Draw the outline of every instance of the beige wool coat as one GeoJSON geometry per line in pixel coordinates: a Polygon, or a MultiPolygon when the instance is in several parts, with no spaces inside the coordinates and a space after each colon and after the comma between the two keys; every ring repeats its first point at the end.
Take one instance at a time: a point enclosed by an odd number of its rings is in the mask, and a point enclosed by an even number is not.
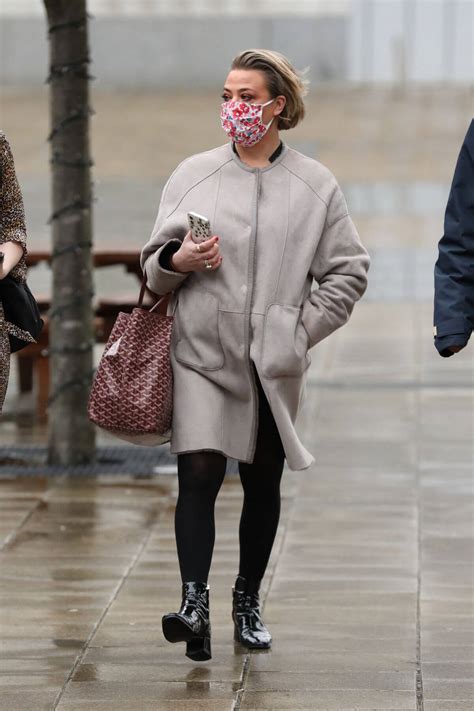
{"type": "Polygon", "coordinates": [[[168,312],[175,315],[171,346],[171,360],[174,377],[174,407],[170,448],[173,454],[205,449],[217,451],[243,462],[253,462],[258,424],[258,393],[252,369],[254,363],[280,433],[288,467],[293,470],[307,469],[315,459],[300,441],[294,426],[303,400],[308,366],[311,361],[310,350],[348,320],[355,303],[366,290],[369,257],[351,220],[339,184],[327,168],[284,144],[281,153],[268,167],[253,168],[241,161],[229,142],[221,147],[189,157],[178,166],[165,185],[152,235],[141,252],[141,265],[146,273],[148,287],[157,294],[172,293],[168,312]],[[177,250],[188,230],[187,211],[194,211],[210,218],[212,233],[218,235],[223,261],[218,270],[180,273],[165,267],[164,251],[177,250]]]}

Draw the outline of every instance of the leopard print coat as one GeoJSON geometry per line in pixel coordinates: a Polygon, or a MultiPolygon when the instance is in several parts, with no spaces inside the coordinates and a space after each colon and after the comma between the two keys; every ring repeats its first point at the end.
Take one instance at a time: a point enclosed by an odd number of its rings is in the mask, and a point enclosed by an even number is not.
{"type": "MultiPolygon", "coordinates": [[[[17,180],[11,148],[4,134],[0,130],[0,252],[2,243],[13,241],[20,243],[23,247],[24,253],[17,265],[10,271],[10,275],[20,282],[25,282],[27,270],[26,261],[26,233],[24,207],[21,191],[17,180]]],[[[0,303],[0,414],[2,409],[8,383],[10,364],[10,358],[9,333],[15,333],[16,327],[5,320],[1,300],[0,303]]]]}

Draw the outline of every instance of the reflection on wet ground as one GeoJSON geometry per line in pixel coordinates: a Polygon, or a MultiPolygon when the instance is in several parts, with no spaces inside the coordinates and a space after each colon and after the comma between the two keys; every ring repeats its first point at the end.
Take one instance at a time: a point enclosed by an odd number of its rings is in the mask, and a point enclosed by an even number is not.
{"type": "MultiPolygon", "coordinates": [[[[176,457],[169,452],[169,443],[158,447],[143,447],[137,448],[131,445],[125,446],[120,445],[112,446],[100,445],[97,450],[95,462],[85,465],[78,465],[70,469],[70,473],[79,476],[84,475],[107,474],[125,474],[140,476],[164,473],[175,473],[176,457]]],[[[0,466],[3,475],[14,475],[18,474],[32,476],[40,474],[44,476],[61,476],[65,470],[60,466],[47,464],[47,458],[48,450],[46,445],[41,447],[29,445],[9,446],[5,443],[1,450],[0,466]]],[[[13,412],[10,419],[13,425],[16,419],[13,412]]],[[[231,463],[229,469],[236,469],[231,463]]]]}
{"type": "MultiPolygon", "coordinates": [[[[403,96],[385,91],[328,92],[311,101],[312,115],[294,134],[301,150],[317,151],[342,182],[355,221],[373,259],[368,292],[348,324],[314,349],[299,431],[318,461],[308,472],[284,472],[281,523],[262,590],[264,617],[275,638],[271,652],[249,653],[232,641],[231,589],[238,566],[238,532],[242,495],[239,477],[227,476],[216,505],[217,537],[210,580],[214,659],[201,667],[185,659],[182,645],[169,645],[161,635],[161,615],[180,605],[180,581],[173,530],[177,477],[163,473],[147,478],[127,473],[92,476],[0,478],[0,661],[1,711],[131,711],[266,709],[394,709],[436,711],[472,710],[472,546],[473,396],[474,368],[471,348],[446,361],[435,353],[432,338],[432,272],[452,170],[471,111],[468,93],[441,89],[432,95],[422,91],[403,96]]],[[[160,131],[145,118],[152,112],[157,123],[175,118],[176,131],[195,105],[193,97],[167,102],[164,118],[157,97],[137,97],[123,113],[124,96],[97,96],[99,115],[95,135],[99,202],[96,207],[97,239],[141,247],[154,218],[159,188],[180,156],[220,142],[214,129],[204,127],[204,138],[181,128],[179,147],[158,142],[160,161],[152,156],[160,131]],[[111,151],[122,135],[124,115],[136,126],[137,145],[111,151]]],[[[41,239],[46,212],[43,150],[21,153],[24,110],[35,99],[28,96],[9,106],[5,128],[19,148],[19,171],[26,188],[31,233],[41,239]]],[[[46,430],[31,417],[31,399],[17,398],[14,371],[1,429],[2,444],[45,444],[46,430]]],[[[106,293],[137,288],[134,279],[111,270],[101,273],[98,288],[106,293]]],[[[31,270],[31,283],[47,289],[48,271],[31,270]]],[[[33,132],[44,130],[40,111],[33,132]]],[[[100,435],[102,444],[117,444],[100,435]]]]}

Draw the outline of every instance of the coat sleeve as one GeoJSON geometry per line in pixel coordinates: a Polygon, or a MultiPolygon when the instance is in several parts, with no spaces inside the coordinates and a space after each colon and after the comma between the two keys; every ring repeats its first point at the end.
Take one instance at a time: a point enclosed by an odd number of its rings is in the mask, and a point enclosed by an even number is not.
{"type": "Polygon", "coordinates": [[[173,253],[179,249],[187,231],[180,217],[176,214],[176,208],[180,201],[181,195],[177,185],[176,175],[180,167],[179,165],[164,187],[156,220],[150,238],[143,248],[140,257],[141,268],[147,277],[147,285],[155,294],[162,295],[177,289],[188,276],[189,272],[183,273],[172,270],[169,261],[173,253]]]}
{"type": "Polygon", "coordinates": [[[27,270],[26,262],[27,246],[26,242],[27,238],[24,207],[22,195],[16,174],[12,151],[9,143],[4,134],[0,132],[0,178],[1,182],[0,199],[0,245],[9,242],[17,242],[23,249],[23,254],[17,264],[12,268],[10,275],[19,281],[25,281],[27,270]]]}
{"type": "Polygon", "coordinates": [[[346,201],[338,185],[328,206],[325,226],[317,247],[310,269],[311,276],[318,282],[318,286],[312,290],[303,305],[302,322],[308,334],[310,348],[347,322],[352,312],[355,302],[361,298],[367,288],[367,274],[370,264],[370,257],[361,242],[357,231],[347,211],[346,201]]]}
{"type": "Polygon", "coordinates": [[[447,357],[453,354],[448,348],[452,345],[466,346],[474,325],[474,120],[469,129],[460,152],[456,167],[445,213],[444,232],[438,246],[439,252],[434,272],[435,282],[434,307],[434,331],[435,345],[440,355],[447,357]]]}

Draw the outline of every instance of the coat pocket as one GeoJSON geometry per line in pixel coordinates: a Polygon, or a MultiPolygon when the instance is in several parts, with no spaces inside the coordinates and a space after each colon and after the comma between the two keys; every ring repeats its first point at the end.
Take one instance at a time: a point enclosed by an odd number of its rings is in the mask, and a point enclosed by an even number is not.
{"type": "Polygon", "coordinates": [[[177,338],[174,353],[177,361],[196,368],[206,370],[216,370],[222,368],[224,364],[224,354],[219,335],[219,319],[218,302],[215,296],[207,291],[181,287],[178,298],[177,308],[175,314],[175,323],[177,327],[177,338]]]}
{"type": "Polygon", "coordinates": [[[300,375],[310,366],[311,358],[308,352],[309,342],[308,335],[301,321],[302,307],[291,306],[273,303],[266,308],[263,330],[262,357],[261,363],[262,367],[262,374],[266,377],[270,378],[300,375]]]}

